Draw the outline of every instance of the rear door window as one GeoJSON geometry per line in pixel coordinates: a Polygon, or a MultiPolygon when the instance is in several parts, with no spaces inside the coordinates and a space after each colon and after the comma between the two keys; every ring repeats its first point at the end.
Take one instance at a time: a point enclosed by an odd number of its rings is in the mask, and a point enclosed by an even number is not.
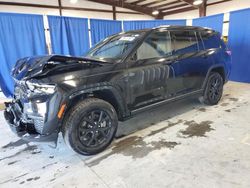
{"type": "Polygon", "coordinates": [[[197,43],[197,39],[195,31],[173,31],[171,32],[172,38],[173,42],[174,40],[174,45],[175,53],[180,54],[196,52],[200,49],[199,48],[197,43]]]}

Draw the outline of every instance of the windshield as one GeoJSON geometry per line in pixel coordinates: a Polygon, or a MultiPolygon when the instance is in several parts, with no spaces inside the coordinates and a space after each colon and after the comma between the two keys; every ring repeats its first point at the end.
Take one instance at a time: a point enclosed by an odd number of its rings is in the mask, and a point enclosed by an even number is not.
{"type": "Polygon", "coordinates": [[[109,59],[114,60],[119,60],[123,58],[125,54],[129,51],[140,37],[141,36],[145,33],[143,32],[127,32],[129,33],[124,33],[115,35],[108,38],[104,40],[98,44],[88,52],[86,56],[87,58],[91,58],[103,60],[109,59]]]}

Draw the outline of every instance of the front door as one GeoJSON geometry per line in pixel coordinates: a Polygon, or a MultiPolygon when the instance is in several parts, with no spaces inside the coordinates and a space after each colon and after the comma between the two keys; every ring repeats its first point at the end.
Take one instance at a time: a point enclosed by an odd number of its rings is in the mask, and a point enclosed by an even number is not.
{"type": "Polygon", "coordinates": [[[133,54],[131,59],[128,63],[129,66],[128,69],[130,96],[130,104],[129,106],[131,110],[145,106],[165,99],[167,87],[166,83],[171,73],[171,69],[168,63],[171,63],[172,51],[170,35],[169,31],[163,30],[165,31],[154,31],[150,34],[146,38],[133,54]]]}

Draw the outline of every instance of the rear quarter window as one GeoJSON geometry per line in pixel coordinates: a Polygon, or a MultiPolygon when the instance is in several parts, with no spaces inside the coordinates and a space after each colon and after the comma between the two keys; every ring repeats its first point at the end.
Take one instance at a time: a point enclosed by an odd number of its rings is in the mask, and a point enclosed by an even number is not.
{"type": "Polygon", "coordinates": [[[217,48],[225,48],[225,45],[223,41],[221,40],[220,35],[220,34],[216,32],[206,31],[205,32],[201,32],[201,35],[203,40],[204,46],[206,49],[217,48]]]}

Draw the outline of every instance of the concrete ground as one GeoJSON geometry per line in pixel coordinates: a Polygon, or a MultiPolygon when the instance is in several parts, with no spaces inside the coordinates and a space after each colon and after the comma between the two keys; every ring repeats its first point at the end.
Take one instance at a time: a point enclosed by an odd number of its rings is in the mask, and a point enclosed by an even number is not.
{"type": "Polygon", "coordinates": [[[81,187],[120,188],[171,187],[200,188],[207,187],[250,188],[250,85],[230,82],[226,85],[223,98],[218,106],[208,106],[202,105],[194,99],[176,102],[142,113],[130,120],[120,123],[117,138],[107,150],[95,156],[87,157],[76,154],[66,147],[61,137],[57,148],[53,149],[45,144],[29,143],[19,140],[15,135],[11,133],[3,118],[4,113],[0,112],[0,163],[1,170],[0,177],[0,187],[81,187]]]}

